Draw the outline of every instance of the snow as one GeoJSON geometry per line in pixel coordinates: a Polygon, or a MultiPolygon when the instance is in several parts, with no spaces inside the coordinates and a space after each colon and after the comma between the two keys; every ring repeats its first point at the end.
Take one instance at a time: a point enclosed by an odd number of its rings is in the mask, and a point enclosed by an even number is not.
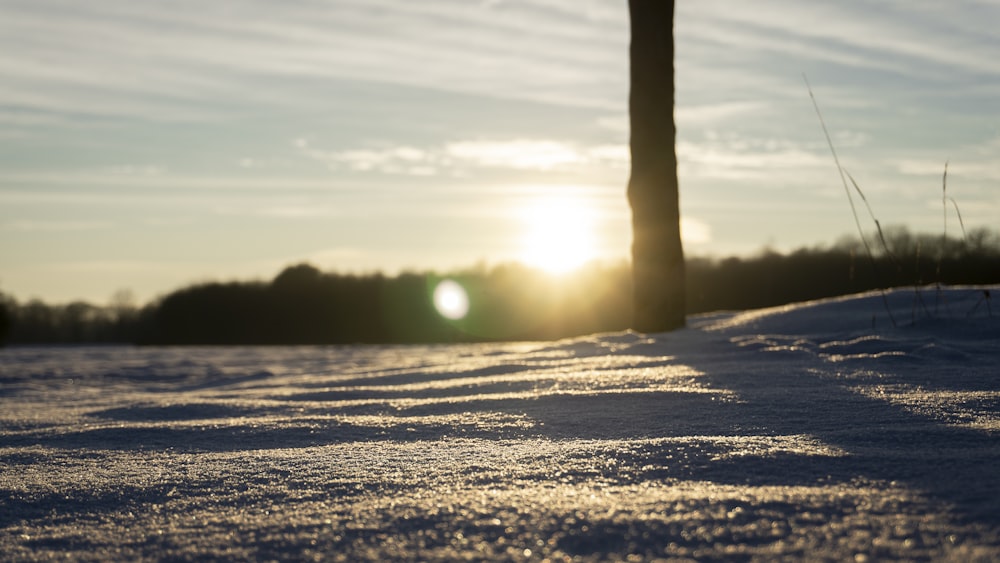
{"type": "Polygon", "coordinates": [[[913,560],[992,561],[1000,559],[1000,360],[1000,309],[990,315],[983,288],[951,287],[872,293],[758,311],[705,315],[690,319],[689,329],[665,334],[614,333],[555,342],[425,346],[263,347],[225,348],[29,347],[0,350],[0,549],[4,559],[480,560],[696,559],[701,560],[913,560]]]}

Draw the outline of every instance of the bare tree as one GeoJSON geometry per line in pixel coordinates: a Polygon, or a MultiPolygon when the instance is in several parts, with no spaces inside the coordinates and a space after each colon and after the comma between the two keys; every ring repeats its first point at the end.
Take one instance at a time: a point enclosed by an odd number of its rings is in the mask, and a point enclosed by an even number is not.
{"type": "Polygon", "coordinates": [[[633,328],[642,332],[662,332],[682,327],[685,323],[685,276],[683,251],[680,236],[679,198],[675,144],[676,136],[674,117],[674,47],[673,34],[674,0],[629,0],[631,27],[630,64],[630,83],[631,171],[627,193],[632,212],[633,234],[632,257],[633,265],[634,309],[633,328]]]}

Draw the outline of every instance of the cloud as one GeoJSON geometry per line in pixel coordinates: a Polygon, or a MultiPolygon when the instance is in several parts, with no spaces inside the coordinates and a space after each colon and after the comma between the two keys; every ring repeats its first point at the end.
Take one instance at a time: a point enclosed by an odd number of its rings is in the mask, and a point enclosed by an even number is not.
{"type": "Polygon", "coordinates": [[[166,171],[166,167],[158,165],[145,165],[124,164],[120,165],[115,165],[105,168],[106,172],[113,175],[124,176],[158,176],[163,175],[166,171]]]}
{"type": "Polygon", "coordinates": [[[85,4],[57,0],[5,6],[0,46],[0,72],[5,84],[0,105],[29,108],[41,113],[128,117],[147,120],[208,120],[256,105],[308,100],[329,102],[331,88],[300,87],[295,80],[360,81],[475,94],[483,96],[589,106],[608,105],[613,99],[616,74],[612,71],[622,63],[620,46],[625,40],[623,13],[608,21],[618,10],[604,10],[591,1],[588,8],[560,2],[519,2],[487,7],[472,2],[376,0],[340,0],[334,3],[247,1],[209,6],[189,0],[166,3],[123,3],[111,0],[94,0],[85,4]]]}
{"type": "Polygon", "coordinates": [[[355,149],[339,151],[325,151],[308,148],[304,149],[306,154],[311,157],[324,162],[333,169],[343,167],[360,172],[377,171],[384,173],[393,174],[427,175],[433,174],[440,159],[438,155],[432,155],[421,149],[405,145],[379,149],[355,149]]]}
{"type": "Polygon", "coordinates": [[[57,202],[64,197],[66,201],[81,202],[93,198],[102,203],[115,203],[114,197],[126,202],[159,197],[170,199],[196,196],[204,190],[223,191],[329,191],[330,180],[301,174],[292,174],[285,176],[271,176],[167,173],[166,169],[160,169],[151,173],[136,171],[125,173],[115,167],[103,168],[36,172],[0,172],[0,184],[5,185],[0,191],[0,200],[11,202],[57,202]],[[67,188],[82,188],[67,192],[30,191],[40,186],[67,188]],[[123,193],[113,190],[121,188],[149,188],[150,192],[134,191],[123,193]]]}
{"type": "Polygon", "coordinates": [[[738,101],[709,104],[690,105],[677,108],[675,115],[678,126],[705,125],[713,125],[718,126],[731,119],[749,114],[769,112],[771,106],[761,101],[738,101]]]}
{"type": "Polygon", "coordinates": [[[1000,63],[995,56],[995,33],[992,23],[998,15],[998,6],[967,1],[945,4],[933,2],[884,2],[877,5],[862,1],[790,3],[779,0],[763,0],[749,4],[735,4],[722,0],[708,0],[679,7],[678,19],[690,25],[678,25],[678,33],[696,40],[737,46],[746,51],[789,53],[858,68],[870,68],[924,74],[928,65],[992,73],[1000,72],[1000,63]]]}
{"type": "Polygon", "coordinates": [[[724,135],[709,131],[704,139],[696,141],[679,141],[677,145],[679,168],[682,175],[707,178],[774,180],[782,171],[801,173],[818,170],[827,173],[832,165],[829,157],[820,153],[815,145],[803,145],[797,142],[785,139],[749,137],[733,133],[724,135]]]}
{"type": "Polygon", "coordinates": [[[8,222],[4,226],[4,230],[22,232],[61,232],[86,231],[108,229],[113,227],[112,223],[104,221],[73,221],[51,220],[17,220],[8,222]]]}
{"type": "Polygon", "coordinates": [[[398,145],[330,151],[317,148],[304,139],[297,139],[294,144],[305,156],[323,162],[333,170],[346,169],[362,172],[373,172],[419,176],[446,174],[460,174],[472,167],[517,170],[554,171],[582,165],[606,165],[619,166],[628,159],[628,148],[620,145],[599,145],[583,147],[570,143],[548,139],[476,140],[463,140],[422,148],[406,145],[398,145]]]}
{"type": "Polygon", "coordinates": [[[614,168],[626,168],[630,165],[631,155],[629,146],[622,144],[610,144],[591,147],[586,150],[586,155],[588,159],[614,168]]]}
{"type": "Polygon", "coordinates": [[[444,151],[448,156],[461,160],[481,165],[526,170],[547,170],[571,164],[576,164],[585,160],[585,156],[572,146],[558,141],[543,140],[520,139],[509,141],[465,141],[450,143],[444,147],[444,151]]]}
{"type": "MultiPolygon", "coordinates": [[[[330,104],[344,80],[619,111],[627,95],[627,6],[602,0],[541,0],[493,3],[434,0],[340,0],[332,3],[256,0],[213,5],[187,0],[166,3],[52,0],[6,4],[0,38],[0,75],[5,85],[0,105],[30,109],[41,119],[83,115],[154,120],[211,120],[264,107],[276,109],[293,104],[330,104]]],[[[906,75],[924,80],[950,80],[957,73],[996,75],[1000,69],[993,26],[1000,14],[997,5],[983,2],[887,2],[876,5],[858,0],[830,3],[767,0],[737,5],[725,0],[708,0],[677,7],[678,63],[682,76],[697,88],[754,85],[753,91],[788,96],[778,87],[797,81],[802,65],[790,70],[789,61],[829,64],[906,75]],[[928,65],[945,73],[928,73],[928,65]]],[[[750,100],[719,100],[730,107],[683,100],[679,119],[697,119],[705,111],[739,111],[750,100]]],[[[865,77],[859,76],[850,87],[862,87],[865,77]]]]}
{"type": "Polygon", "coordinates": [[[280,200],[272,202],[256,202],[236,205],[232,204],[219,204],[212,208],[214,214],[225,216],[240,216],[263,217],[279,219],[294,219],[327,218],[342,215],[341,211],[326,205],[288,202],[280,200]]]}

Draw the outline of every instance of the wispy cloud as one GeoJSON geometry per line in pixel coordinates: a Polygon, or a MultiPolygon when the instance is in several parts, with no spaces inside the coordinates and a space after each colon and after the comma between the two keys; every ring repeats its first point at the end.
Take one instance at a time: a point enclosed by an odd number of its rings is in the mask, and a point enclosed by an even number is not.
{"type": "Polygon", "coordinates": [[[248,1],[210,6],[188,0],[169,3],[124,3],[106,0],[81,3],[52,0],[6,5],[0,28],[0,73],[7,87],[0,94],[0,104],[56,113],[80,113],[148,119],[199,119],[232,112],[249,103],[268,104],[330,97],[328,89],[321,95],[296,85],[295,78],[358,80],[521,99],[536,99],[583,105],[608,104],[608,86],[617,76],[604,79],[592,69],[621,65],[614,45],[623,43],[623,13],[609,22],[597,7],[585,11],[567,4],[517,3],[488,6],[473,2],[441,1],[420,2],[343,0],[333,3],[248,1]]]}
{"type": "MultiPolygon", "coordinates": [[[[62,115],[85,114],[152,119],[210,119],[254,106],[326,101],[337,96],[335,84],[319,89],[296,80],[352,80],[618,110],[623,107],[627,73],[627,7],[598,1],[471,2],[459,0],[340,0],[334,3],[247,1],[212,5],[186,0],[168,3],[47,0],[5,4],[0,22],[0,74],[5,84],[0,104],[62,115]]],[[[931,80],[952,80],[956,71],[984,74],[1000,73],[993,26],[1000,14],[997,4],[967,0],[959,2],[790,2],[771,0],[738,5],[724,0],[708,0],[678,6],[677,23],[679,76],[705,86],[755,84],[755,91],[793,84],[802,68],[788,68],[780,80],[758,65],[771,60],[771,71],[783,61],[825,62],[845,68],[879,70],[931,80]],[[944,72],[928,75],[928,65],[944,72]]]]}
{"type": "Polygon", "coordinates": [[[342,150],[326,150],[315,147],[305,139],[297,139],[294,144],[305,156],[323,162],[334,170],[345,168],[355,171],[418,176],[441,175],[463,175],[473,168],[495,168],[513,170],[555,171],[578,166],[608,165],[618,167],[628,161],[628,149],[623,145],[605,145],[585,146],[549,139],[522,139],[496,140],[482,139],[455,141],[423,148],[406,145],[394,145],[342,150]]]}
{"type": "Polygon", "coordinates": [[[816,152],[813,147],[782,139],[745,137],[738,134],[721,135],[711,131],[701,140],[679,142],[677,148],[679,164],[682,173],[687,177],[750,180],[764,180],[780,176],[782,170],[801,172],[811,170],[829,173],[831,158],[816,152]]]}
{"type": "Polygon", "coordinates": [[[557,167],[581,163],[585,156],[568,144],[550,140],[517,139],[509,141],[461,141],[448,144],[443,150],[446,154],[457,159],[486,166],[497,166],[518,169],[550,170],[557,167]]]}
{"type": "Polygon", "coordinates": [[[680,127],[689,126],[716,126],[724,125],[726,121],[751,114],[772,113],[772,106],[760,100],[745,100],[741,101],[725,102],[710,104],[689,105],[678,108],[674,115],[680,127]]]}
{"type": "Polygon", "coordinates": [[[4,230],[20,232],[58,232],[85,231],[109,229],[113,227],[113,223],[105,221],[37,220],[26,220],[15,220],[4,224],[4,230]]]}
{"type": "Polygon", "coordinates": [[[0,198],[10,201],[23,201],[27,200],[54,201],[61,197],[70,200],[86,199],[91,195],[107,194],[127,202],[140,198],[181,195],[189,195],[203,190],[248,192],[265,191],[330,191],[330,180],[298,174],[279,176],[229,175],[213,174],[166,173],[165,169],[156,167],[149,169],[141,167],[132,170],[109,167],[46,172],[0,172],[0,181],[5,189],[0,189],[0,198]],[[70,192],[29,191],[38,186],[87,188],[87,190],[74,190],[70,192]],[[124,193],[110,191],[117,188],[132,188],[124,193]],[[155,190],[147,192],[141,190],[155,190]]]}
{"type": "Polygon", "coordinates": [[[923,1],[897,1],[875,4],[857,1],[831,3],[770,0],[738,5],[722,0],[709,0],[679,7],[679,20],[690,22],[690,27],[678,25],[678,33],[693,39],[737,46],[744,51],[791,53],[800,58],[838,63],[848,66],[926,75],[929,64],[941,68],[955,68],[995,74],[1000,70],[1000,63],[995,56],[995,31],[992,24],[1000,10],[995,3],[968,1],[946,3],[923,1]]]}
{"type": "Polygon", "coordinates": [[[339,150],[326,150],[315,147],[305,139],[297,139],[294,144],[306,157],[325,163],[332,171],[342,168],[362,172],[374,172],[420,176],[436,175],[442,166],[450,164],[445,158],[442,151],[431,151],[407,145],[388,146],[339,150]]]}

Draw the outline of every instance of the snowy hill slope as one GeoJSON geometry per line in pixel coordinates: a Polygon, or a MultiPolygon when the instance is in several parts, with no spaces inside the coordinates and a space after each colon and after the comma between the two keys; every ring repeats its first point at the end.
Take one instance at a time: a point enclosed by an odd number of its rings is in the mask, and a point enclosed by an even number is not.
{"type": "Polygon", "coordinates": [[[742,560],[1000,560],[1000,308],[984,299],[995,287],[896,290],[743,313],[721,313],[693,318],[686,330],[660,335],[606,334],[552,343],[377,347],[123,348],[14,348],[0,351],[0,550],[12,559],[122,559],[207,558],[387,560],[684,558],[742,560]]]}

